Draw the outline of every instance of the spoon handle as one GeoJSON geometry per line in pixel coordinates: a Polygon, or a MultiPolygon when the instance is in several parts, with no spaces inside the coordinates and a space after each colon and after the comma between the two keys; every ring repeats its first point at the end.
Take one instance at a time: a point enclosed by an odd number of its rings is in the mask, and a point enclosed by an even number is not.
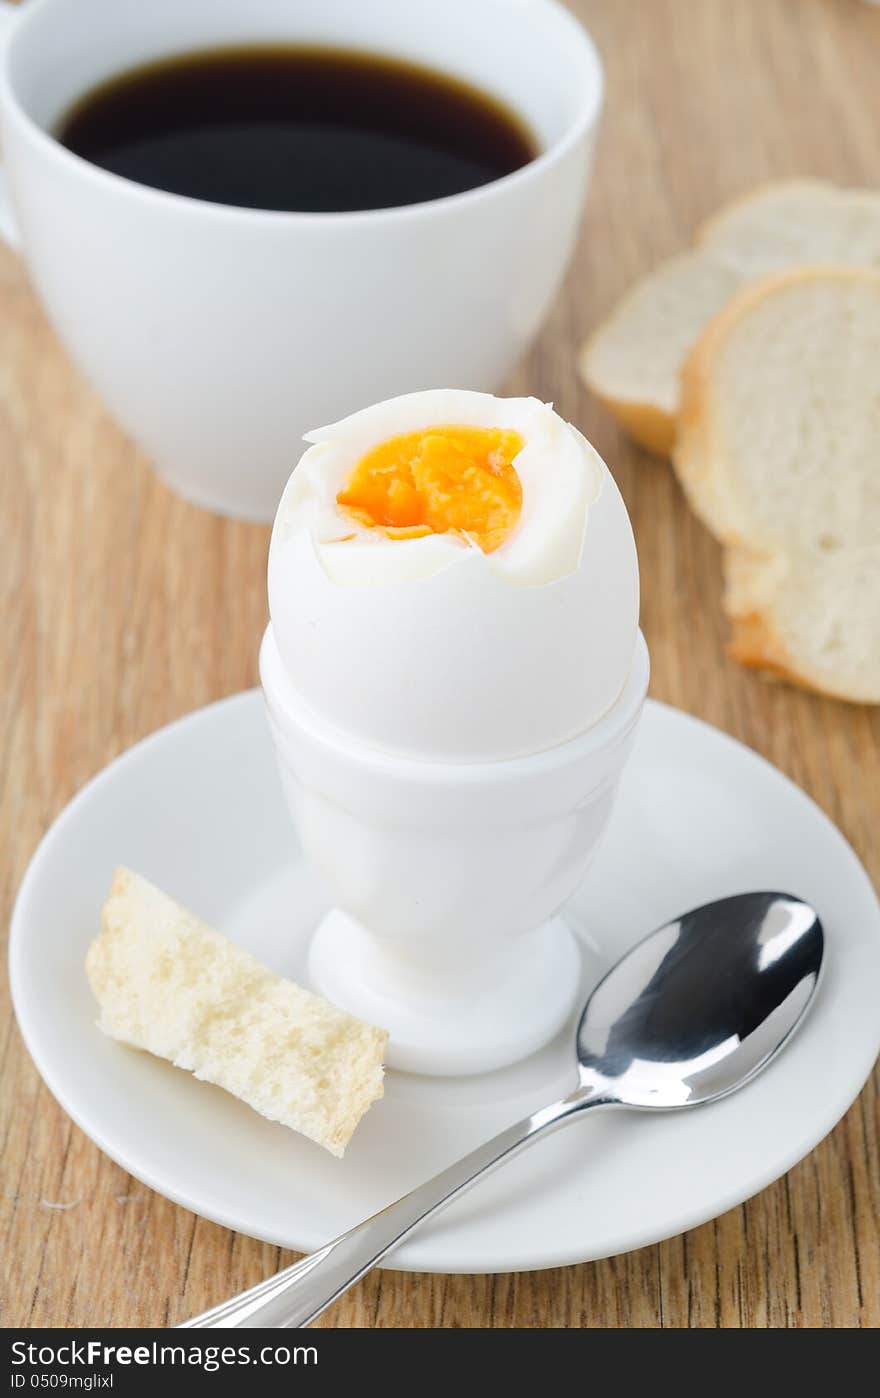
{"type": "Polygon", "coordinates": [[[295,1328],[308,1325],[426,1219],[499,1164],[531,1144],[540,1135],[563,1124],[584,1109],[609,1100],[599,1089],[577,1088],[572,1094],[511,1126],[411,1192],[279,1274],[184,1323],[179,1328],[295,1328]]]}

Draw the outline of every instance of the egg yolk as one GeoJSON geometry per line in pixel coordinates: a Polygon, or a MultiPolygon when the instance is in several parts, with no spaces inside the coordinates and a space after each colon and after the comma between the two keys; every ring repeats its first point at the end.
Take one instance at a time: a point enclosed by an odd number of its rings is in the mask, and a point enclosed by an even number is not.
{"type": "Polygon", "coordinates": [[[414,538],[436,533],[454,532],[476,543],[484,553],[491,553],[505,541],[518,522],[522,503],[522,487],[512,462],[525,443],[517,432],[506,429],[440,426],[394,437],[369,451],[358,463],[336,498],[338,504],[363,525],[382,528],[391,538],[414,538]]]}

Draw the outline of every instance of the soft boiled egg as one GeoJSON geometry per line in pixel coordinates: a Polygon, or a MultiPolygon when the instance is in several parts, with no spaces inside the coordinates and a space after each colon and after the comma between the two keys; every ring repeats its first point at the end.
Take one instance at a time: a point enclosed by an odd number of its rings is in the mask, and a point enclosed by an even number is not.
{"type": "Polygon", "coordinates": [[[307,436],[310,445],[291,477],[278,509],[269,555],[269,602],[274,639],[293,694],[347,738],[420,760],[470,762],[498,760],[547,750],[586,730],[612,706],[628,677],[637,637],[639,594],[637,559],[630,522],[616,485],[601,458],[577,430],[536,399],[504,399],[469,391],[435,390],[387,400],[307,436]]]}

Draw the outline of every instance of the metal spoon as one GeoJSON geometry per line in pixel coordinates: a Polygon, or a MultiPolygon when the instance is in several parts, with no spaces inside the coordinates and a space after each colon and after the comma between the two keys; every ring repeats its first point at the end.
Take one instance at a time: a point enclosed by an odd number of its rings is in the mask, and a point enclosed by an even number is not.
{"type": "Polygon", "coordinates": [[[699,907],[653,932],[625,955],[597,985],[583,1010],[576,1036],[579,1083],[569,1095],[512,1126],[412,1192],[281,1273],[184,1324],[181,1328],[294,1327],[306,1326],[422,1223],[490,1170],[544,1135],[595,1107],[671,1110],[713,1102],[743,1086],[770,1061],[798,1026],[815,993],[823,957],[824,934],[816,912],[803,901],[780,893],[747,893],[699,907]]]}

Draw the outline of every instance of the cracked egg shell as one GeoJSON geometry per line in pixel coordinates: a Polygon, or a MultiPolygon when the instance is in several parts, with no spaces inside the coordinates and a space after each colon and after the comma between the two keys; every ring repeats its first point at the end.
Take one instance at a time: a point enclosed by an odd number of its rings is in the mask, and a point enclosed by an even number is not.
{"type": "Polygon", "coordinates": [[[526,755],[561,744],[591,726],[618,698],[630,670],[637,636],[639,591],[636,551],[626,507],[606,466],[587,441],[548,406],[533,399],[501,399],[484,394],[442,389],[386,401],[316,433],[288,484],[277,513],[268,562],[271,624],[287,678],[299,699],[344,736],[379,749],[428,761],[482,762],[526,755]],[[457,533],[433,533],[417,538],[389,538],[382,529],[355,526],[335,500],[352,470],[371,448],[402,434],[441,429],[443,425],[515,430],[524,445],[512,461],[522,486],[521,514],[509,537],[490,555],[457,533]]]}

